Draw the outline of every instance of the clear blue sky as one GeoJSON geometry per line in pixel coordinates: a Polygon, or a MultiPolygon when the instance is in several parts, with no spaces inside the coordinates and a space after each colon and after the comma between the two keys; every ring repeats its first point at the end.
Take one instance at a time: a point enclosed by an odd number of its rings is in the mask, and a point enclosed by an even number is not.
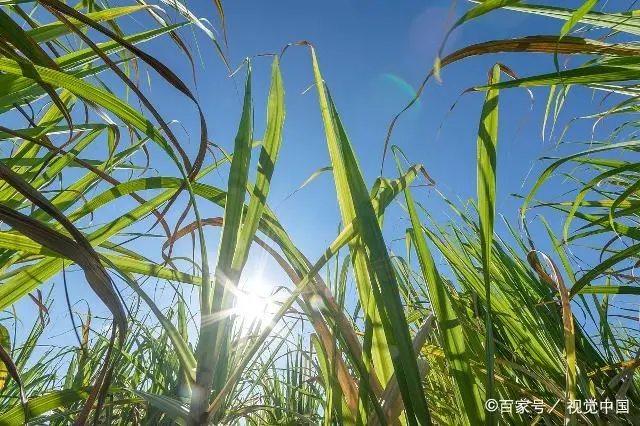
{"type": "MultiPolygon", "coordinates": [[[[309,40],[316,46],[322,70],[356,151],[369,186],[378,175],[385,133],[392,118],[410,99],[411,87],[415,89],[428,71],[448,25],[451,1],[329,0],[321,2],[284,0],[276,1],[225,1],[232,68],[238,65],[244,57],[280,51],[290,41],[309,40]]],[[[431,81],[418,106],[401,118],[391,142],[400,145],[413,163],[422,163],[448,198],[465,201],[476,196],[476,138],[483,93],[473,93],[462,96],[451,114],[448,110],[466,88],[483,83],[492,64],[500,60],[521,76],[555,69],[551,56],[511,54],[469,59],[445,69],[442,83],[431,81]]],[[[313,261],[334,238],[340,219],[331,175],[327,172],[287,201],[282,201],[319,168],[330,165],[315,90],[302,94],[313,81],[309,51],[298,46],[289,50],[282,61],[287,113],[283,145],[268,200],[295,243],[313,261]]],[[[556,139],[542,143],[541,126],[547,90],[536,90],[533,111],[527,92],[512,89],[501,94],[498,160],[498,210],[514,224],[521,201],[510,197],[511,193],[525,194],[533,182],[524,180],[533,165],[532,177],[542,168],[535,160],[542,155],[560,155],[553,150],[556,139]]],[[[194,54],[196,61],[197,92],[207,118],[210,138],[230,151],[238,124],[243,77],[242,70],[232,82],[210,42],[196,28],[180,30],[189,44],[200,48],[194,54]]],[[[533,34],[558,34],[562,22],[500,10],[465,26],[455,33],[444,52],[479,41],[533,34]]],[[[188,151],[194,155],[199,136],[195,109],[156,76],[152,76],[150,97],[167,120],[179,120],[191,139],[188,151]]],[[[268,56],[253,59],[256,139],[263,134],[270,65],[268,56]]],[[[190,82],[189,68],[178,50],[163,37],[142,46],[190,82]]],[[[601,108],[588,91],[575,91],[562,117],[589,114],[601,108]]],[[[414,193],[438,218],[445,219],[448,212],[433,191],[421,188],[414,193]]],[[[386,220],[385,234],[391,239],[403,236],[406,223],[398,207],[386,220]]],[[[187,2],[196,15],[210,19],[219,30],[212,0],[187,2]]],[[[566,137],[578,140],[589,140],[592,122],[574,124],[566,137]]],[[[156,150],[156,167],[161,174],[176,174],[156,150]]],[[[210,182],[224,187],[226,169],[211,176],[210,182]]],[[[215,260],[218,235],[211,232],[210,257],[215,260]]],[[[454,13],[457,18],[471,4],[458,0],[454,13]]],[[[147,25],[125,17],[125,28],[136,29],[147,25]]],[[[385,176],[397,176],[392,161],[387,161],[385,176]]],[[[203,211],[205,217],[221,216],[220,209],[203,211]]],[[[187,140],[187,135],[175,124],[177,134],[187,140]]],[[[86,292],[75,296],[96,300],[86,292]]],[[[605,123],[601,128],[604,135],[610,126],[605,123]]],[[[559,185],[552,192],[557,198],[559,185]]]]}
{"type": "MultiPolygon", "coordinates": [[[[232,67],[245,57],[267,52],[279,52],[286,43],[309,39],[316,47],[324,77],[331,90],[369,185],[378,175],[384,139],[390,120],[410,99],[410,87],[417,88],[431,65],[446,29],[454,20],[447,20],[452,3],[448,0],[430,1],[322,1],[324,2],[274,1],[225,2],[232,67]]],[[[442,192],[452,199],[466,200],[475,196],[476,180],[475,145],[483,93],[464,94],[450,114],[449,109],[465,89],[485,82],[487,73],[493,63],[500,60],[521,76],[555,69],[550,55],[508,54],[469,59],[445,69],[442,83],[431,81],[418,106],[403,116],[393,135],[392,142],[401,146],[413,162],[424,164],[442,192]]],[[[298,47],[288,51],[282,61],[287,113],[284,141],[269,201],[294,239],[311,258],[317,256],[333,239],[339,218],[331,174],[325,174],[285,203],[279,203],[319,168],[330,165],[315,90],[300,94],[313,82],[308,49],[298,47]]],[[[531,188],[531,182],[523,183],[531,167],[541,170],[535,160],[542,155],[559,155],[554,150],[554,140],[543,143],[541,136],[542,118],[548,90],[534,90],[535,100],[532,112],[529,96],[525,91],[516,89],[502,92],[500,108],[500,137],[498,153],[498,211],[515,220],[520,201],[508,196],[531,188]]],[[[199,43],[205,69],[198,70],[198,90],[214,140],[231,149],[240,111],[240,97],[210,46],[199,36],[199,43]]],[[[464,26],[452,36],[444,52],[480,41],[534,34],[558,34],[562,22],[499,10],[464,26]]],[[[256,138],[262,135],[269,70],[269,58],[254,60],[254,89],[256,138]]],[[[592,113],[600,107],[588,91],[574,91],[560,122],[564,126],[563,116],[592,113]]],[[[168,117],[190,122],[194,138],[197,131],[191,109],[175,111],[163,105],[168,117]]],[[[590,138],[591,122],[576,123],[566,137],[581,140],[590,138]]],[[[215,14],[210,1],[190,2],[197,15],[211,17],[215,14]]],[[[176,52],[157,49],[166,42],[162,40],[148,45],[148,49],[162,59],[175,58],[176,52]]],[[[394,222],[392,215],[386,229],[390,236],[403,234],[405,222],[394,222]]],[[[460,0],[455,7],[454,18],[460,16],[471,4],[460,0]]],[[[393,178],[397,172],[389,160],[384,173],[393,178]]],[[[188,75],[183,59],[178,58],[174,67],[188,75]]],[[[437,201],[437,197],[425,190],[419,190],[419,195],[437,201]]],[[[242,91],[243,76],[238,73],[237,86],[242,91]]],[[[433,213],[446,212],[442,205],[436,205],[433,213]]],[[[164,93],[156,97],[162,102],[164,93]]]]}
{"type": "MultiPolygon", "coordinates": [[[[248,56],[279,51],[289,42],[308,40],[316,46],[323,75],[332,93],[369,185],[378,177],[384,139],[390,120],[409,100],[431,66],[445,31],[471,4],[464,1],[457,2],[450,20],[451,1],[346,0],[315,2],[285,1],[225,1],[232,68],[248,56]]],[[[401,146],[413,163],[422,163],[447,197],[461,204],[476,196],[476,141],[479,117],[484,95],[480,93],[461,94],[466,88],[485,83],[488,70],[497,61],[503,62],[521,76],[554,71],[553,56],[540,54],[504,54],[467,59],[444,70],[442,83],[430,82],[418,106],[402,117],[393,135],[392,142],[401,146]],[[449,108],[459,99],[452,113],[449,108]]],[[[327,172],[287,201],[282,201],[316,170],[330,164],[315,89],[302,94],[313,81],[309,51],[296,46],[287,52],[281,63],[286,91],[287,114],[283,146],[272,184],[270,203],[294,241],[311,260],[317,258],[334,238],[340,219],[331,175],[327,172]]],[[[526,194],[544,164],[535,160],[542,156],[556,156],[569,151],[556,148],[557,137],[569,117],[589,114],[603,108],[588,90],[573,90],[553,139],[543,142],[541,135],[542,120],[548,89],[534,89],[533,108],[527,91],[516,89],[502,92],[500,103],[500,132],[498,154],[498,213],[503,214],[516,227],[520,201],[509,194],[526,194]]],[[[212,139],[231,150],[239,116],[243,74],[238,73],[235,85],[226,77],[227,73],[209,43],[200,34],[197,38],[203,63],[198,69],[198,92],[209,123],[212,139]]],[[[497,11],[464,26],[451,37],[444,53],[476,42],[535,34],[558,34],[563,22],[507,11],[497,11]]],[[[261,138],[264,127],[270,58],[254,58],[254,90],[256,138],[261,138]]],[[[181,120],[195,138],[197,130],[193,109],[170,107],[174,95],[169,91],[154,94],[168,117],[181,120]]],[[[418,188],[415,194],[437,218],[445,221],[450,212],[431,189],[418,188]]],[[[164,50],[165,40],[147,44],[147,49],[161,59],[170,61],[182,75],[188,75],[188,69],[175,50],[164,50]]],[[[389,241],[403,236],[407,223],[400,208],[395,207],[386,218],[385,231],[389,241]]],[[[591,120],[574,123],[565,136],[566,140],[588,141],[591,136],[591,120]]],[[[539,194],[545,200],[562,198],[562,178],[557,178],[539,194]]],[[[202,1],[189,4],[196,14],[214,19],[213,2],[202,1]]],[[[547,210],[546,215],[559,233],[561,221],[547,210]]],[[[396,171],[392,161],[387,161],[385,176],[396,177],[396,171]]],[[[599,126],[599,134],[606,135],[613,125],[609,122],[599,126]]],[[[212,233],[211,250],[217,247],[217,235],[212,233]]],[[[398,242],[391,245],[400,251],[404,243],[398,242]]],[[[540,233],[540,247],[547,247],[540,233]]],[[[278,273],[266,274],[277,281],[278,273]]],[[[570,1],[566,5],[578,5],[581,1],[570,1]]],[[[223,186],[224,178],[213,181],[223,186]]]]}

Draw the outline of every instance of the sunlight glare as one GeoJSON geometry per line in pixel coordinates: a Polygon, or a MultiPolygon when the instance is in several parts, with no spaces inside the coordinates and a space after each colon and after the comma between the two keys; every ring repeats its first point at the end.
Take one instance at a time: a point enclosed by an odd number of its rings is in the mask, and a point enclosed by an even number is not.
{"type": "Polygon", "coordinates": [[[250,280],[247,284],[244,289],[240,289],[236,295],[236,304],[234,310],[235,314],[245,323],[250,324],[254,322],[265,322],[269,321],[278,308],[271,298],[268,288],[265,284],[259,281],[250,280]]]}

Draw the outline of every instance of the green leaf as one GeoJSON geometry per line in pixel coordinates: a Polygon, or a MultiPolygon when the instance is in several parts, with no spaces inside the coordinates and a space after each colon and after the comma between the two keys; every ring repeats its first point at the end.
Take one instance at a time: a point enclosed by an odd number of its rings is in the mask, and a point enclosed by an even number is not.
{"type": "MultiPolygon", "coordinates": [[[[461,398],[464,409],[466,424],[473,425],[485,423],[485,412],[482,393],[482,386],[481,381],[471,367],[472,360],[470,349],[465,341],[465,331],[451,303],[451,296],[446,285],[437,269],[433,256],[427,244],[411,192],[408,186],[404,190],[405,200],[411,223],[411,237],[418,259],[421,271],[426,285],[430,303],[436,318],[444,352],[448,361],[448,372],[456,384],[456,393],[461,398]]],[[[394,153],[399,172],[403,173],[398,156],[399,149],[395,146],[391,148],[394,153]]]]}
{"type": "Polygon", "coordinates": [[[599,0],[587,0],[577,9],[575,11],[562,27],[560,36],[563,37],[579,22],[595,7],[599,0]]]}
{"type": "MultiPolygon", "coordinates": [[[[42,25],[26,32],[38,43],[43,43],[70,33],[71,29],[64,22],[55,22],[48,24],[42,25]]],[[[86,14],[87,18],[97,22],[113,20],[119,17],[128,15],[149,7],[145,5],[138,5],[134,6],[115,7],[94,12],[90,12],[86,14]]],[[[75,26],[82,26],[81,22],[71,18],[69,19],[75,26]]]]}
{"type": "Polygon", "coordinates": [[[208,283],[203,283],[201,297],[201,325],[197,351],[197,367],[195,389],[192,395],[190,413],[193,418],[200,418],[207,410],[207,402],[213,385],[220,390],[227,379],[229,356],[228,356],[231,321],[228,316],[213,323],[208,320],[208,316],[230,309],[233,303],[233,291],[237,285],[239,277],[238,272],[232,269],[232,263],[237,248],[239,235],[243,218],[244,201],[247,186],[249,165],[253,140],[253,119],[251,87],[251,66],[248,62],[242,114],[236,138],[229,174],[222,233],[219,248],[213,290],[208,283]]]}
{"type": "Polygon", "coordinates": [[[579,290],[578,294],[621,294],[636,295],[640,295],[640,287],[636,286],[612,286],[592,285],[588,285],[579,290]]]}
{"type": "Polygon", "coordinates": [[[0,415],[0,424],[8,426],[21,426],[27,423],[26,421],[37,417],[57,409],[70,407],[77,402],[85,400],[89,395],[89,390],[84,390],[65,389],[51,392],[45,395],[29,399],[26,411],[19,405],[14,407],[0,415]],[[25,411],[29,414],[29,418],[25,418],[25,411]]]}
{"type": "Polygon", "coordinates": [[[256,182],[251,193],[251,197],[246,215],[243,222],[231,267],[236,271],[240,271],[246,262],[250,246],[265,208],[271,180],[282,141],[282,132],[285,114],[284,105],[284,89],[277,56],[273,60],[271,86],[267,107],[267,124],[259,158],[256,182]]]}
{"type": "Polygon", "coordinates": [[[164,395],[158,395],[137,390],[129,390],[134,394],[147,401],[152,406],[159,409],[173,419],[177,425],[186,426],[189,424],[189,414],[186,407],[178,401],[164,395]]]}
{"type": "MultiPolygon", "coordinates": [[[[487,308],[485,320],[485,340],[487,373],[486,394],[486,399],[494,399],[494,355],[495,349],[492,319],[491,288],[492,279],[491,275],[493,235],[494,229],[496,193],[496,156],[498,132],[498,89],[492,89],[487,92],[481,116],[477,142],[477,190],[483,275],[487,308]]],[[[490,84],[499,81],[501,69],[499,65],[494,65],[489,80],[490,84]]],[[[495,422],[495,418],[490,414],[489,422],[495,422]]]]}
{"type": "MultiPolygon", "coordinates": [[[[10,336],[8,331],[5,326],[0,325],[0,345],[4,348],[5,352],[10,353],[11,351],[10,336]]],[[[0,359],[0,392],[4,389],[8,375],[8,370],[6,365],[0,359]]]]}
{"type": "Polygon", "coordinates": [[[431,419],[420,379],[420,375],[400,297],[395,273],[384,242],[377,215],[372,204],[352,148],[330,96],[328,97],[313,48],[311,48],[315,78],[325,130],[343,222],[348,223],[357,218],[358,226],[359,247],[352,251],[358,286],[363,286],[362,277],[367,276],[372,297],[361,302],[370,312],[374,306],[382,323],[386,352],[392,346],[396,352],[391,357],[394,372],[397,378],[409,424],[431,424],[431,419]]]}
{"type": "MultiPolygon", "coordinates": [[[[578,22],[600,28],[609,28],[635,35],[640,35],[640,18],[637,11],[633,11],[621,13],[606,13],[587,11],[588,12],[581,16],[578,22]]],[[[517,5],[506,6],[506,9],[527,13],[539,15],[546,17],[569,21],[576,15],[577,10],[573,9],[544,5],[534,4],[521,4],[517,5]]],[[[591,4],[592,0],[586,1],[591,4]]]]}

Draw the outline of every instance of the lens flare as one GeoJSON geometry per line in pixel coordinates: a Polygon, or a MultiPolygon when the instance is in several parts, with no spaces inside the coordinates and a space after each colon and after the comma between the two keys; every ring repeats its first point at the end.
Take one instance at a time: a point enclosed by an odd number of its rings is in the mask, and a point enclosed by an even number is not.
{"type": "MultiPolygon", "coordinates": [[[[397,88],[403,93],[407,95],[407,100],[409,101],[416,97],[417,91],[406,81],[400,77],[394,74],[386,73],[379,76],[382,80],[391,84],[397,88]]],[[[414,105],[414,107],[421,107],[421,101],[419,98],[414,105]]]]}

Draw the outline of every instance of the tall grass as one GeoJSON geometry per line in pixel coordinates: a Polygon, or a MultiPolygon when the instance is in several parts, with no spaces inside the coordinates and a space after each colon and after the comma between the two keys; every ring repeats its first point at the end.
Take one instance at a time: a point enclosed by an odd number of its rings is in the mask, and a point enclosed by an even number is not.
{"type": "Polygon", "coordinates": [[[173,0],[153,6],[141,0],[130,6],[108,7],[90,0],[71,6],[57,0],[0,1],[0,137],[8,154],[0,160],[0,309],[0,424],[322,424],[326,425],[629,424],[640,424],[637,319],[621,323],[612,316],[612,296],[637,297],[639,167],[635,120],[639,50],[633,41],[640,33],[640,22],[634,12],[595,12],[598,1],[587,1],[578,9],[490,0],[471,6],[453,28],[501,8],[565,21],[560,34],[487,41],[444,55],[445,44],[408,110],[432,78],[446,75],[446,66],[471,56],[511,52],[548,54],[557,67],[555,73],[517,77],[500,62],[491,68],[487,84],[473,88],[486,94],[477,116],[477,198],[464,210],[443,197],[456,219],[439,223],[412,190],[412,183],[430,178],[423,167],[407,159],[391,132],[403,113],[392,120],[384,149],[395,161],[397,176],[379,178],[368,187],[313,45],[302,41],[284,49],[309,56],[341,217],[341,230],[319,259],[309,259],[296,246],[267,202],[283,139],[286,105],[279,56],[273,56],[269,93],[254,93],[252,74],[263,70],[247,59],[238,72],[244,74],[243,103],[236,136],[230,153],[210,142],[207,121],[185,76],[179,76],[139,46],[159,36],[193,61],[191,51],[178,30],[189,25],[209,36],[221,61],[228,69],[226,23],[222,2],[211,2],[210,10],[218,16],[220,39],[182,4],[173,0]],[[607,140],[595,141],[563,158],[541,159],[546,167],[524,198],[520,224],[504,223],[509,235],[499,235],[496,211],[500,93],[511,87],[549,86],[545,121],[555,121],[569,89],[603,91],[618,103],[590,118],[623,117],[623,123],[607,140]],[[263,250],[290,280],[270,321],[245,324],[233,314],[250,251],[263,250]],[[145,93],[138,78],[141,65],[175,90],[175,96],[191,102],[199,127],[199,146],[190,154],[145,93]],[[385,213],[396,200],[407,214],[406,251],[390,252],[383,232],[385,213]],[[84,278],[73,287],[90,289],[111,314],[103,319],[87,308],[80,316],[71,306],[67,279],[78,267],[84,278]],[[52,305],[67,307],[77,344],[55,345],[41,339],[51,324],[48,312],[52,305]],[[628,399],[630,412],[574,413],[567,407],[574,400],[628,399]],[[538,190],[569,166],[574,190],[562,201],[537,200],[538,190]],[[175,166],[176,175],[130,161],[135,154],[148,157],[152,144],[175,166]],[[496,412],[484,408],[488,399],[533,401],[539,410],[496,412]],[[563,216],[563,230],[555,230],[542,218],[540,232],[529,233],[534,209],[563,216]],[[156,25],[152,30],[131,34],[119,23],[124,16],[144,16],[156,25]],[[265,135],[254,135],[254,97],[267,98],[265,135]],[[171,283],[171,304],[159,306],[147,280],[156,279],[171,283]],[[87,220],[109,209],[122,213],[110,222],[87,227],[87,220]],[[63,301],[40,289],[54,279],[65,289],[63,301]],[[204,177],[228,169],[224,187],[211,186],[204,177]],[[191,235],[192,257],[174,251],[175,243],[191,235]],[[581,65],[560,69],[558,55],[575,55],[581,65]],[[572,250],[592,252],[593,264],[579,263],[572,250]],[[26,314],[15,304],[30,299],[38,315],[26,314]],[[217,246],[205,234],[206,227],[221,228],[217,246]],[[199,305],[189,305],[184,294],[196,288],[199,305]],[[125,182],[116,179],[117,169],[137,173],[125,182]],[[174,9],[180,21],[171,23],[167,9],[174,9]],[[347,305],[349,296],[358,300],[353,313],[347,305]],[[156,253],[139,252],[142,245],[158,249],[156,253]],[[585,24],[592,32],[569,33],[585,24]],[[621,32],[623,42],[609,41],[621,32]]]}

